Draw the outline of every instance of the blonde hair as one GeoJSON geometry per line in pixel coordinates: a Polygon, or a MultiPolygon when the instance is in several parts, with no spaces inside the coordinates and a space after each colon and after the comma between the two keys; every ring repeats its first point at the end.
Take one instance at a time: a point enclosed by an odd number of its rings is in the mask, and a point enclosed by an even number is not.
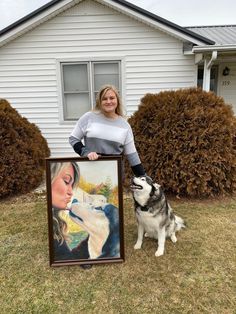
{"type": "Polygon", "coordinates": [[[111,90],[115,93],[117,100],[117,107],[115,111],[117,115],[124,117],[123,107],[122,104],[120,96],[118,91],[116,87],[112,85],[103,85],[97,95],[96,99],[96,103],[95,110],[100,111],[101,111],[101,106],[102,100],[107,91],[111,90]]]}
{"type": "Polygon", "coordinates": [[[68,234],[68,228],[67,224],[62,218],[60,214],[62,210],[58,210],[53,208],[53,238],[59,242],[59,245],[62,245],[65,240],[69,242],[70,242],[71,238],[68,234]]]}
{"type": "MultiPolygon", "coordinates": [[[[53,213],[53,238],[59,242],[59,246],[63,244],[64,240],[66,240],[70,242],[70,237],[68,234],[68,227],[66,222],[61,216],[61,212],[62,210],[53,207],[52,209],[53,213]]],[[[51,182],[55,181],[54,180],[62,170],[66,167],[71,164],[73,168],[74,174],[74,180],[72,186],[73,189],[76,186],[79,181],[80,177],[80,172],[78,164],[75,162],[54,162],[56,163],[51,163],[51,182]]]]}
{"type": "Polygon", "coordinates": [[[73,162],[59,162],[51,163],[50,167],[51,173],[51,182],[53,183],[54,180],[58,175],[64,168],[70,166],[68,165],[72,165],[74,173],[74,180],[72,186],[73,189],[78,183],[80,178],[80,171],[79,167],[77,163],[72,161],[73,162]]]}

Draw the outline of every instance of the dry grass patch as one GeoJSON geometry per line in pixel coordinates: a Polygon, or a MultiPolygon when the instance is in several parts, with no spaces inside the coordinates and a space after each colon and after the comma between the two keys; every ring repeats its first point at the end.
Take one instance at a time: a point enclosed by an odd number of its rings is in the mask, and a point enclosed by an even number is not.
{"type": "Polygon", "coordinates": [[[156,241],[149,239],[144,240],[143,248],[137,252],[133,250],[137,233],[132,201],[127,195],[124,202],[125,244],[126,262],[121,264],[97,265],[86,271],[77,266],[49,268],[46,198],[32,194],[25,196],[6,200],[0,204],[1,222],[1,246],[0,250],[1,262],[1,313],[133,313],[219,313],[228,314],[235,313],[236,303],[235,291],[236,290],[236,199],[226,199],[206,201],[171,200],[171,204],[177,213],[187,221],[187,229],[178,234],[178,241],[175,245],[167,240],[165,256],[157,258],[154,256],[156,249],[156,241]]]}

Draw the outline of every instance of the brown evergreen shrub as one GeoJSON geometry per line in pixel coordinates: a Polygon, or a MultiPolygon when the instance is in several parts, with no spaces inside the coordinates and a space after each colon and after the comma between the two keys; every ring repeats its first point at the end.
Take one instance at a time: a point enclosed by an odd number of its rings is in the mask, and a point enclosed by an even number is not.
{"type": "Polygon", "coordinates": [[[24,193],[29,191],[38,186],[42,181],[44,173],[44,159],[50,155],[50,152],[46,141],[37,126],[31,123],[25,118],[21,117],[17,111],[11,107],[8,101],[0,98],[0,178],[0,197],[8,196],[17,193],[24,193]]]}
{"type": "Polygon", "coordinates": [[[235,144],[236,126],[236,119],[233,114],[231,106],[225,104],[223,99],[210,92],[206,92],[196,88],[192,88],[173,91],[167,91],[156,94],[147,94],[142,98],[138,111],[128,120],[134,132],[136,146],[148,175],[165,187],[166,191],[178,195],[196,197],[204,197],[214,195],[221,195],[235,192],[236,182],[236,148],[235,144]]]}

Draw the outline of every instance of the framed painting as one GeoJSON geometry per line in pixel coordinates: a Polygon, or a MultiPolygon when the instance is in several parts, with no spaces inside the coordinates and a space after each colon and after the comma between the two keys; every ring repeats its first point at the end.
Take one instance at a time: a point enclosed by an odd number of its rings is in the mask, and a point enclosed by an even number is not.
{"type": "Polygon", "coordinates": [[[50,266],[56,266],[80,264],[92,264],[122,262],[124,261],[123,209],[122,180],[122,165],[121,156],[101,157],[95,161],[89,161],[88,158],[81,157],[69,158],[47,158],[46,163],[47,197],[48,219],[49,248],[50,266]]]}

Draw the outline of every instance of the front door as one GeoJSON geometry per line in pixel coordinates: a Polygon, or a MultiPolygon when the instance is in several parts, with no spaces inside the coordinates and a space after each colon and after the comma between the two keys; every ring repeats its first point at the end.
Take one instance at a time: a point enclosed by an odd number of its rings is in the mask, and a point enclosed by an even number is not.
{"type": "Polygon", "coordinates": [[[225,103],[233,105],[233,109],[236,116],[236,63],[223,63],[219,65],[218,79],[218,83],[217,94],[225,99],[225,103]]]}

